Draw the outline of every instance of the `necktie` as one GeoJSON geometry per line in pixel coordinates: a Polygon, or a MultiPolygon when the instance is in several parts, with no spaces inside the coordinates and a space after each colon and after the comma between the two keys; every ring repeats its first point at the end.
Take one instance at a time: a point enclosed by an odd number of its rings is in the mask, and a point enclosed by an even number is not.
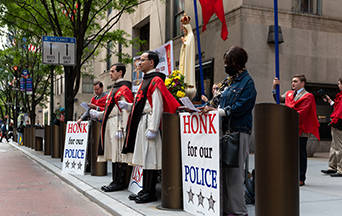
{"type": "Polygon", "coordinates": [[[297,93],[297,91],[294,91],[293,97],[295,98],[297,93]]]}

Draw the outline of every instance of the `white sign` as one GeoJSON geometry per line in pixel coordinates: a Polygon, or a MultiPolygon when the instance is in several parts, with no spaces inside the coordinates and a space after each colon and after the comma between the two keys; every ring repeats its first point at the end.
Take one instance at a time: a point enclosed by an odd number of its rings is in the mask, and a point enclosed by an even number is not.
{"type": "Polygon", "coordinates": [[[134,166],[132,171],[130,180],[128,188],[128,190],[132,192],[133,193],[138,194],[139,191],[142,190],[143,169],[143,167],[141,166],[134,166]]]}
{"type": "Polygon", "coordinates": [[[43,36],[43,53],[42,51],[43,64],[56,65],[74,66],[76,64],[75,61],[75,50],[76,40],[75,38],[67,37],[61,37],[43,36]]]}
{"type": "MultiPolygon", "coordinates": [[[[172,73],[173,69],[173,41],[168,42],[162,46],[154,50],[158,55],[159,57],[159,63],[156,68],[156,71],[161,72],[168,76],[172,73]]],[[[137,92],[141,83],[143,79],[143,73],[139,69],[140,56],[138,56],[133,58],[133,75],[132,84],[133,82],[132,92],[137,92]]]]}
{"type": "Polygon", "coordinates": [[[68,120],[65,139],[65,149],[63,155],[62,173],[80,174],[84,175],[85,169],[85,163],[87,147],[88,138],[89,122],[87,121],[82,121],[79,127],[76,121],[72,122],[68,120]]]}
{"type": "Polygon", "coordinates": [[[181,146],[182,162],[183,201],[184,210],[195,215],[205,216],[220,215],[221,208],[220,207],[220,159],[219,136],[219,115],[217,111],[202,115],[195,113],[191,114],[187,113],[180,113],[181,146]]]}

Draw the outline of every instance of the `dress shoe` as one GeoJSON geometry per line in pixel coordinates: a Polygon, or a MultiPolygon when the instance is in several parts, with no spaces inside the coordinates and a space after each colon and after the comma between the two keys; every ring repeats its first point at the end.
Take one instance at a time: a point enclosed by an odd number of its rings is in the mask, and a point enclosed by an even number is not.
{"type": "Polygon", "coordinates": [[[142,195],[144,196],[138,196],[135,200],[136,203],[147,203],[157,201],[157,198],[155,193],[149,193],[147,192],[142,195]]]}
{"type": "Polygon", "coordinates": [[[299,184],[299,186],[304,186],[306,184],[302,181],[300,181],[299,184]]]}
{"type": "Polygon", "coordinates": [[[124,185],[122,184],[112,184],[114,185],[104,186],[103,189],[101,188],[104,192],[111,192],[124,190],[124,185]]]}
{"type": "Polygon", "coordinates": [[[327,174],[332,174],[338,172],[336,170],[332,170],[329,169],[325,170],[321,170],[322,173],[327,174]]]}
{"type": "Polygon", "coordinates": [[[331,177],[342,177],[342,174],[335,172],[337,173],[330,174],[331,177]]]}
{"type": "Polygon", "coordinates": [[[103,185],[101,188],[101,190],[105,190],[105,188],[109,188],[108,187],[115,184],[115,182],[113,181],[108,185],[103,185]]]}
{"type": "Polygon", "coordinates": [[[128,200],[134,200],[139,196],[143,196],[145,192],[142,190],[141,190],[137,193],[139,194],[130,194],[128,198],[130,199],[128,200]]]}

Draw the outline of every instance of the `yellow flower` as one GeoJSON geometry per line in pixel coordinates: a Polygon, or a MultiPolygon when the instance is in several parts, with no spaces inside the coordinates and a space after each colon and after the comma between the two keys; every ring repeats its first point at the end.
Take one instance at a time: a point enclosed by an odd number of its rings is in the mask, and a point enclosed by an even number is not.
{"type": "Polygon", "coordinates": [[[172,82],[172,86],[176,85],[174,84],[176,83],[172,82]]]}
{"type": "Polygon", "coordinates": [[[178,91],[176,95],[178,98],[181,98],[185,96],[185,93],[181,91],[178,91]]]}
{"type": "Polygon", "coordinates": [[[167,78],[165,81],[165,85],[168,86],[171,84],[171,79],[167,78]]]}
{"type": "Polygon", "coordinates": [[[175,79],[180,79],[180,77],[178,76],[176,76],[175,79]]]}
{"type": "Polygon", "coordinates": [[[182,90],[184,90],[184,87],[181,87],[182,90]]]}

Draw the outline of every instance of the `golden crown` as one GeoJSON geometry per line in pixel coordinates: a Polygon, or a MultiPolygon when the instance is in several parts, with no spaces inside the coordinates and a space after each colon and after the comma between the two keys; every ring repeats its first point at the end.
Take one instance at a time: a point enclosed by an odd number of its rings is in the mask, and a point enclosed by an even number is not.
{"type": "Polygon", "coordinates": [[[185,12],[183,16],[181,19],[181,23],[184,25],[189,24],[191,19],[190,18],[189,16],[186,16],[185,12]]]}

